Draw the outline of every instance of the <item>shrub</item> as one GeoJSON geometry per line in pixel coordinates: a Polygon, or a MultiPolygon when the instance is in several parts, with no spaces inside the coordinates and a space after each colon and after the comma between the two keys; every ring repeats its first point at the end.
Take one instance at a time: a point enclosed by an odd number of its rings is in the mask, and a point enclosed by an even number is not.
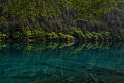
{"type": "Polygon", "coordinates": [[[0,33],[0,40],[3,40],[6,36],[7,35],[1,32],[0,33]]]}
{"type": "Polygon", "coordinates": [[[32,33],[30,32],[32,31],[26,31],[26,36],[29,38],[31,38],[32,33]]]}
{"type": "Polygon", "coordinates": [[[101,33],[98,33],[98,39],[100,40],[104,40],[104,39],[101,33]]]}
{"type": "Polygon", "coordinates": [[[102,31],[101,34],[103,36],[104,40],[108,40],[108,39],[110,36],[110,32],[102,31]]]}
{"type": "Polygon", "coordinates": [[[59,40],[72,41],[74,41],[74,37],[70,35],[62,34],[64,33],[59,33],[58,36],[59,36],[59,40]]]}
{"type": "Polygon", "coordinates": [[[53,40],[54,39],[58,39],[58,37],[56,33],[54,32],[50,32],[52,33],[46,33],[46,39],[53,40]]]}
{"type": "Polygon", "coordinates": [[[92,32],[91,34],[88,30],[87,33],[85,35],[87,39],[91,39],[93,37],[92,32]]]}
{"type": "Polygon", "coordinates": [[[95,32],[91,32],[92,36],[92,39],[96,41],[97,41],[99,37],[98,38],[99,34],[95,32]]]}
{"type": "Polygon", "coordinates": [[[33,30],[30,32],[28,32],[29,37],[33,38],[34,39],[45,39],[45,33],[41,30],[33,30]],[[31,35],[31,36],[30,37],[30,35],[31,35]]]}
{"type": "Polygon", "coordinates": [[[58,35],[59,39],[65,39],[67,37],[65,35],[60,32],[58,35]]]}
{"type": "Polygon", "coordinates": [[[70,35],[65,35],[65,36],[68,42],[69,41],[74,41],[74,37],[70,35]]]}
{"type": "Polygon", "coordinates": [[[22,32],[17,31],[12,34],[12,35],[14,39],[23,39],[24,38],[24,34],[23,36],[22,32]]]}
{"type": "Polygon", "coordinates": [[[81,40],[84,39],[85,39],[85,35],[83,33],[80,28],[73,28],[74,32],[74,37],[76,37],[76,38],[81,40]]]}

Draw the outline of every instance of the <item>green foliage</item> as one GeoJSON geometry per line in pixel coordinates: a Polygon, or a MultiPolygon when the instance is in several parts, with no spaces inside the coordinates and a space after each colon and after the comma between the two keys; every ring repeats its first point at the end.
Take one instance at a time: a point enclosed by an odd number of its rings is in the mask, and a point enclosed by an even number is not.
{"type": "Polygon", "coordinates": [[[73,28],[74,32],[74,37],[76,37],[76,38],[81,40],[84,39],[85,39],[85,35],[83,33],[80,28],[73,28]]]}
{"type": "Polygon", "coordinates": [[[32,30],[31,33],[31,37],[35,39],[38,38],[45,38],[45,35],[43,31],[37,30],[32,30]]]}
{"type": "Polygon", "coordinates": [[[1,32],[0,33],[0,41],[4,39],[5,39],[6,36],[7,35],[1,32]]]}
{"type": "Polygon", "coordinates": [[[121,33],[122,39],[124,39],[124,30],[122,30],[121,33]]]}
{"type": "Polygon", "coordinates": [[[65,35],[60,32],[58,35],[59,39],[65,39],[67,37],[65,35]]]}
{"type": "MultiPolygon", "coordinates": [[[[122,12],[118,11],[114,11],[114,13],[108,13],[106,12],[116,9],[119,10],[118,8],[114,8],[119,5],[117,3],[124,0],[108,0],[110,1],[103,0],[105,1],[99,0],[87,0],[89,1],[83,0],[56,0],[46,0],[48,1],[42,0],[43,1],[37,0],[9,0],[8,2],[4,1],[5,2],[0,2],[2,6],[0,8],[0,16],[2,16],[0,22],[0,31],[2,35],[3,36],[0,36],[1,39],[23,39],[46,40],[54,40],[59,41],[57,40],[68,41],[74,41],[75,39],[83,41],[91,40],[94,41],[98,41],[103,40],[101,41],[108,40],[116,40],[116,39],[120,40],[124,40],[124,36],[123,29],[124,25],[123,19],[124,15],[122,12]],[[95,22],[91,19],[96,19],[101,18],[101,15],[106,14],[107,13],[107,15],[108,16],[105,16],[103,21],[99,22],[99,23],[95,21],[95,22]],[[83,21],[85,20],[90,20],[88,21],[83,21]],[[81,18],[83,19],[78,19],[81,18]]],[[[119,3],[119,4],[123,5],[123,3],[119,3]]]]}
{"type": "Polygon", "coordinates": [[[23,39],[24,38],[24,34],[23,36],[22,32],[17,31],[12,34],[14,39],[23,39]]]}
{"type": "Polygon", "coordinates": [[[58,37],[56,33],[54,32],[50,32],[52,33],[46,33],[46,39],[53,40],[58,39],[58,37]]]}
{"type": "Polygon", "coordinates": [[[110,32],[102,31],[101,34],[103,36],[104,40],[108,40],[110,36],[110,32]]]}
{"type": "Polygon", "coordinates": [[[88,30],[86,34],[85,34],[87,39],[91,39],[93,36],[88,30]]]}
{"type": "Polygon", "coordinates": [[[26,31],[25,30],[21,32],[19,31],[14,32],[12,35],[14,39],[43,39],[44,41],[45,37],[45,33],[41,30],[42,31],[38,30],[36,30],[28,31],[30,30],[26,31]]]}
{"type": "Polygon", "coordinates": [[[101,33],[98,33],[98,39],[102,41],[104,40],[104,39],[101,33]]]}
{"type": "Polygon", "coordinates": [[[87,20],[92,19],[99,19],[102,15],[107,13],[107,12],[111,11],[116,8],[117,8],[119,3],[122,2],[124,2],[123,0],[106,0],[108,1],[104,0],[69,0],[68,2],[71,7],[77,9],[79,13],[77,14],[81,17],[80,18],[87,20]]]}
{"type": "Polygon", "coordinates": [[[94,32],[91,32],[91,34],[88,30],[86,34],[85,34],[87,39],[90,40],[88,39],[95,41],[101,40],[105,40],[106,41],[107,39],[107,42],[110,38],[110,32],[104,31],[98,33],[94,32]]]}
{"type": "Polygon", "coordinates": [[[26,31],[26,36],[29,38],[31,38],[32,33],[30,32],[32,31],[26,31]]]}
{"type": "Polygon", "coordinates": [[[95,0],[96,1],[92,0],[65,0],[67,1],[63,0],[46,0],[48,1],[42,0],[43,1],[37,0],[20,0],[12,1],[14,0],[9,0],[8,4],[6,6],[4,11],[3,12],[4,14],[8,14],[8,12],[12,14],[11,15],[17,16],[17,15],[21,18],[29,18],[34,19],[37,14],[41,14],[43,16],[49,16],[49,17],[59,14],[61,10],[74,9],[78,10],[78,14],[81,18],[85,19],[86,17],[86,19],[93,18],[98,18],[96,17],[100,18],[100,16],[108,12],[109,11],[113,10],[116,7],[118,7],[118,3],[121,2],[123,2],[123,0],[95,0]]]}
{"type": "Polygon", "coordinates": [[[93,32],[91,32],[92,35],[94,40],[97,41],[99,37],[99,33],[93,32]]]}
{"type": "Polygon", "coordinates": [[[58,34],[59,40],[72,41],[73,42],[74,41],[74,37],[70,35],[62,34],[61,32],[58,34]]]}
{"type": "Polygon", "coordinates": [[[69,41],[74,41],[74,37],[70,35],[65,35],[65,36],[68,42],[69,41]]]}
{"type": "Polygon", "coordinates": [[[9,0],[7,6],[6,6],[4,11],[3,12],[4,15],[9,13],[13,16],[19,16],[19,18],[29,18],[34,19],[37,13],[36,6],[36,2],[33,1],[35,0],[20,0],[12,1],[14,0],[9,0]]]}

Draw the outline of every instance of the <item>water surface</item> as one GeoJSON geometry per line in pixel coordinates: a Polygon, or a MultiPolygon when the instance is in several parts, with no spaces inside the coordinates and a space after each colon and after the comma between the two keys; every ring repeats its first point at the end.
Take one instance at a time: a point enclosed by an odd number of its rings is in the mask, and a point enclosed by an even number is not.
{"type": "Polygon", "coordinates": [[[0,83],[124,83],[124,44],[122,43],[59,43],[52,42],[48,43],[1,43],[0,48],[0,83]]]}

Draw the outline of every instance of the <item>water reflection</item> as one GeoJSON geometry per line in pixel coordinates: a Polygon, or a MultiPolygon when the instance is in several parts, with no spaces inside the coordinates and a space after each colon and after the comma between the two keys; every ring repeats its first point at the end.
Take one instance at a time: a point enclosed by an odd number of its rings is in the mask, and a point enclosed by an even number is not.
{"type": "Polygon", "coordinates": [[[0,83],[11,83],[9,82],[16,83],[115,83],[120,82],[120,83],[124,82],[124,44],[122,43],[61,43],[52,42],[48,43],[2,43],[0,46],[0,83]]]}

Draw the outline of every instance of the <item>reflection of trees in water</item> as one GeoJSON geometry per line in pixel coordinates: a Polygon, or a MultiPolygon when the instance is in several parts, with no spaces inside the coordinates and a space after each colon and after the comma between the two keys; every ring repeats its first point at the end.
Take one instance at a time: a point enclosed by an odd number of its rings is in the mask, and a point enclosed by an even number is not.
{"type": "Polygon", "coordinates": [[[0,46],[0,51],[7,53],[8,52],[19,52],[25,54],[33,52],[37,52],[42,53],[44,51],[60,50],[61,53],[63,49],[64,53],[65,52],[66,55],[67,53],[66,54],[67,50],[70,55],[70,51],[72,55],[73,54],[81,53],[82,51],[83,49],[83,51],[96,50],[100,51],[101,50],[104,52],[105,49],[107,52],[107,49],[109,53],[111,48],[111,51],[117,52],[119,48],[119,51],[123,51],[124,50],[123,47],[124,49],[124,44],[120,43],[103,43],[105,42],[99,43],[74,43],[76,44],[72,43],[68,43],[70,42],[65,43],[51,42],[48,43],[6,43],[8,44],[2,43],[0,46]]]}
{"type": "MultiPolygon", "coordinates": [[[[19,67],[23,66],[20,64],[22,64],[26,65],[26,69],[21,73],[11,76],[13,78],[26,79],[24,78],[31,79],[33,83],[34,82],[36,81],[38,82],[47,83],[51,82],[52,83],[82,83],[80,82],[89,83],[106,83],[106,81],[108,81],[114,78],[115,81],[110,82],[113,83],[117,83],[117,81],[123,79],[124,73],[119,71],[115,69],[108,68],[102,65],[96,64],[94,63],[100,63],[100,59],[102,64],[103,63],[108,61],[108,63],[110,66],[114,64],[115,63],[121,63],[121,62],[123,58],[124,50],[123,51],[124,44],[120,43],[116,44],[116,43],[71,43],[63,43],[51,42],[49,43],[15,43],[1,44],[0,47],[0,56],[3,61],[4,58],[8,58],[8,62],[10,61],[14,61],[10,63],[16,64],[17,62],[19,67]],[[80,62],[84,61],[86,60],[86,61],[88,62],[84,64],[80,62]],[[117,57],[119,58],[118,62],[116,62],[117,57]],[[109,61],[113,61],[111,65],[109,62],[109,61]],[[20,62],[17,61],[21,60],[20,61],[20,62]],[[30,70],[30,71],[28,70],[29,68],[30,70]],[[33,68],[32,66],[33,64],[33,68]]],[[[4,73],[1,77],[0,79],[3,79],[9,77],[8,75],[10,75],[7,73],[13,72],[9,70],[9,71],[4,73]]],[[[118,65],[122,65],[123,68],[123,63],[118,65]]],[[[19,72],[21,71],[19,70],[15,70],[19,72]]]]}
{"type": "MultiPolygon", "coordinates": [[[[74,43],[64,43],[52,42],[48,43],[13,43],[1,44],[0,47],[0,55],[1,59],[2,57],[6,59],[10,57],[13,58],[13,57],[16,58],[20,57],[21,58],[27,58],[26,62],[27,61],[34,57],[34,60],[46,59],[49,58],[53,59],[55,58],[59,59],[63,58],[64,59],[73,61],[74,60],[81,61],[83,60],[87,62],[88,61],[94,64],[97,63],[104,63],[104,65],[108,65],[106,64],[109,63],[108,66],[112,66],[115,63],[123,66],[123,62],[122,64],[124,58],[123,56],[124,52],[123,47],[124,49],[124,44],[122,43],[74,43]]],[[[60,62],[61,64],[61,61],[60,62]]]]}

